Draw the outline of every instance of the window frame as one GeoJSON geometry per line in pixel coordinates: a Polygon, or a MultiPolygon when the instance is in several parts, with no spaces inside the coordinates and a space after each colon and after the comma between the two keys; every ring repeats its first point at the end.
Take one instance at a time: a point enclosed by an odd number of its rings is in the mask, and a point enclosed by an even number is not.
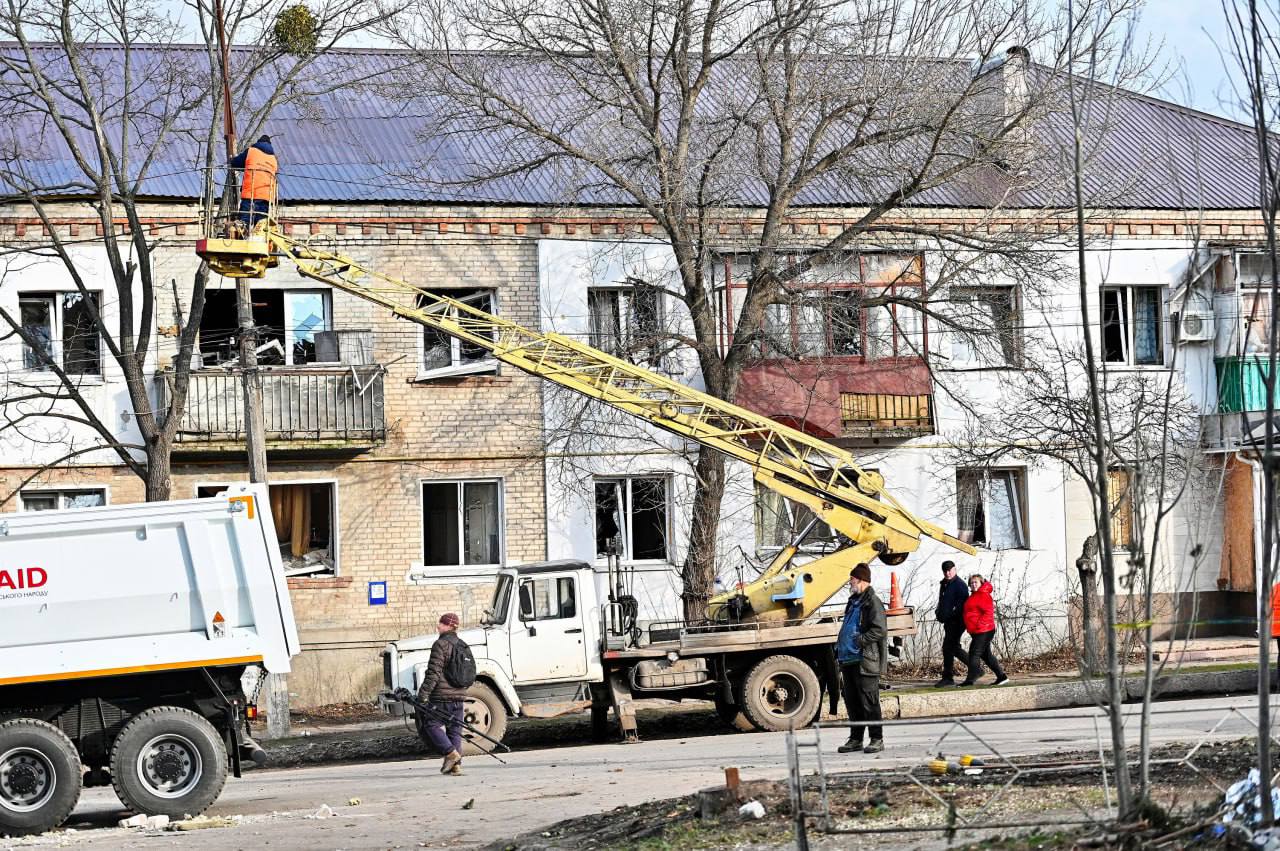
{"type": "MultiPolygon", "coordinates": [[[[331,485],[331,524],[333,569],[331,573],[320,572],[312,574],[301,575],[287,578],[298,580],[344,576],[341,570],[342,563],[341,544],[342,539],[340,517],[341,506],[339,480],[335,478],[307,478],[279,480],[268,483],[268,499],[271,485],[303,485],[307,486],[322,485],[331,485]]],[[[200,498],[200,491],[206,489],[228,489],[234,484],[243,484],[244,482],[231,482],[223,480],[197,481],[192,487],[192,493],[195,498],[200,498]]]]}
{"type": "Polygon", "coordinates": [[[757,553],[771,555],[775,555],[791,543],[794,535],[811,518],[817,518],[818,530],[825,526],[830,534],[825,536],[813,534],[797,550],[802,553],[820,554],[831,551],[836,541],[836,534],[827,523],[802,504],[793,502],[781,494],[756,482],[753,497],[753,523],[755,527],[755,548],[757,553]],[[762,497],[781,500],[782,510],[786,513],[787,535],[787,543],[779,544],[765,543],[762,539],[763,527],[760,519],[763,512],[770,509],[762,502],[762,497]]]}
{"type": "Polygon", "coordinates": [[[1168,356],[1166,350],[1169,340],[1169,334],[1166,325],[1169,321],[1164,302],[1165,286],[1150,284],[1106,285],[1101,289],[1098,320],[1099,342],[1104,365],[1156,369],[1168,369],[1168,356]],[[1158,361],[1140,364],[1136,359],[1137,320],[1135,311],[1137,291],[1153,291],[1158,313],[1156,324],[1156,348],[1158,361]],[[1119,304],[1124,332],[1122,342],[1123,357],[1118,360],[1108,359],[1106,339],[1109,322],[1106,318],[1108,293],[1123,293],[1123,298],[1119,304]]]}
{"type": "MultiPolygon", "coordinates": [[[[619,563],[633,565],[674,565],[672,527],[673,484],[671,474],[665,473],[627,475],[596,475],[592,480],[593,549],[596,545],[596,488],[605,483],[614,483],[615,489],[619,483],[626,483],[625,497],[627,510],[621,519],[626,528],[620,530],[623,540],[623,552],[618,554],[619,563]],[[631,484],[636,480],[647,480],[660,481],[663,487],[664,501],[664,543],[665,557],[660,559],[636,559],[632,557],[634,552],[634,531],[632,518],[634,502],[631,484]]],[[[597,551],[594,557],[594,563],[600,565],[607,563],[608,555],[603,556],[597,551]]]]}
{"type": "MultiPolygon", "coordinates": [[[[90,297],[96,301],[96,309],[101,318],[102,290],[90,290],[85,293],[78,290],[42,290],[18,291],[18,319],[21,324],[23,302],[45,301],[49,307],[49,339],[47,345],[49,357],[66,375],[97,380],[102,379],[104,368],[102,338],[95,324],[96,350],[95,371],[89,372],[70,369],[66,362],[66,333],[62,302],[68,296],[90,297]]],[[[27,365],[28,358],[35,359],[35,351],[28,346],[25,341],[20,340],[24,371],[31,373],[53,373],[52,367],[45,365],[27,365]]]]}
{"type": "MultiPolygon", "coordinates": [[[[869,292],[874,295],[896,296],[898,289],[918,290],[922,302],[927,294],[923,254],[918,252],[849,252],[848,260],[857,260],[859,280],[815,280],[801,283],[787,292],[787,298],[766,305],[766,315],[762,330],[767,332],[770,327],[768,312],[775,307],[786,309],[789,335],[794,355],[776,350],[763,339],[756,346],[757,356],[764,360],[792,359],[796,360],[817,359],[874,362],[924,359],[930,352],[928,315],[923,311],[916,311],[919,323],[916,332],[911,332],[899,319],[900,304],[874,306],[871,310],[888,312],[891,332],[888,353],[876,353],[872,350],[879,344],[871,335],[870,312],[860,299],[856,302],[859,345],[859,353],[834,353],[836,334],[831,312],[839,296],[869,292]],[[823,352],[815,354],[803,350],[808,344],[803,342],[801,332],[803,318],[797,321],[797,311],[813,307],[815,301],[821,316],[823,352]],[[903,260],[916,271],[889,282],[868,279],[868,262],[878,257],[903,260]],[[913,333],[919,337],[919,350],[913,349],[909,339],[913,333]]],[[[733,265],[736,256],[727,256],[725,260],[727,290],[735,289],[733,265]]],[[[801,256],[784,257],[785,262],[799,262],[801,256]]],[[[726,304],[732,297],[726,291],[726,304]]]]}
{"type": "MultiPolygon", "coordinates": [[[[415,381],[430,381],[435,379],[482,374],[498,374],[500,362],[490,354],[471,362],[462,363],[462,352],[463,340],[448,334],[450,349],[450,366],[427,368],[424,362],[427,351],[426,338],[428,334],[442,333],[424,325],[417,337],[417,368],[415,381]]],[[[497,287],[470,287],[440,288],[434,291],[451,298],[463,299],[479,293],[486,293],[489,297],[489,309],[485,311],[495,316],[501,316],[500,294],[497,287]]]]}
{"type": "MultiPolygon", "coordinates": [[[[317,331],[335,331],[334,324],[331,288],[282,288],[282,312],[284,324],[283,344],[285,352],[285,365],[290,366],[309,366],[315,364],[322,366],[332,366],[332,364],[320,364],[315,360],[304,363],[295,363],[294,348],[298,343],[297,330],[289,324],[289,296],[298,294],[313,295],[320,295],[323,311],[322,328],[317,331]]],[[[312,331],[313,342],[314,334],[318,332],[312,331]]]]}
{"type": "Polygon", "coordinates": [[[1131,551],[1135,550],[1135,531],[1134,468],[1129,466],[1111,465],[1107,470],[1110,520],[1113,547],[1121,547],[1131,551]]]}
{"type": "Polygon", "coordinates": [[[995,552],[1032,549],[1029,519],[1029,496],[1027,467],[955,467],[957,536],[967,543],[995,552]],[[993,474],[1007,474],[1011,476],[1015,527],[1019,533],[1020,541],[1016,546],[995,549],[990,546],[990,486],[982,487],[982,481],[990,482],[993,474]],[[979,476],[979,495],[982,500],[983,524],[983,543],[977,544],[976,526],[969,530],[972,534],[967,538],[961,502],[961,474],[979,476]]]}
{"type": "Polygon", "coordinates": [[[110,487],[106,485],[86,484],[88,485],[65,485],[49,486],[41,485],[19,489],[17,511],[22,512],[29,512],[33,513],[45,510],[68,510],[72,507],[62,504],[62,497],[73,494],[96,492],[101,494],[103,501],[101,506],[90,507],[106,507],[111,505],[110,496],[110,487]],[[53,495],[59,498],[59,504],[53,509],[32,509],[27,507],[25,498],[29,495],[34,497],[53,495]]]}
{"type": "Polygon", "coordinates": [[[587,287],[588,344],[595,348],[633,363],[656,365],[661,359],[657,342],[661,335],[666,317],[666,305],[661,290],[636,279],[626,284],[587,287]],[[616,312],[617,326],[617,338],[608,345],[604,345],[603,335],[593,329],[596,315],[593,304],[593,296],[614,296],[610,307],[616,312]],[[636,293],[642,289],[651,293],[654,300],[653,321],[654,325],[649,342],[642,346],[637,341],[647,339],[636,335],[645,332],[639,328],[636,293]]]}
{"type": "Polygon", "coordinates": [[[500,569],[506,562],[505,507],[505,478],[491,476],[468,478],[419,479],[418,484],[420,539],[419,551],[424,569],[465,568],[469,570],[500,569]],[[473,564],[465,562],[465,484],[496,484],[496,506],[498,545],[498,561],[493,563],[473,564]],[[439,564],[426,562],[427,529],[425,519],[425,485],[456,484],[458,493],[457,508],[457,522],[459,562],[454,564],[439,564]]]}
{"type": "Polygon", "coordinates": [[[520,577],[515,591],[517,620],[523,623],[577,619],[579,611],[577,577],[570,575],[554,576],[532,576],[520,577]],[[554,615],[539,616],[537,610],[537,598],[531,593],[532,614],[526,618],[522,604],[524,588],[536,585],[541,582],[553,583],[552,587],[555,591],[556,611],[554,615]],[[571,604],[573,608],[566,615],[565,604],[561,591],[566,582],[572,590],[571,604]]]}
{"type": "Polygon", "coordinates": [[[1019,370],[1024,368],[1025,341],[1024,336],[1024,309],[1022,288],[1019,284],[981,285],[952,287],[948,296],[950,302],[955,305],[957,293],[970,296],[969,303],[973,303],[972,297],[983,293],[1004,292],[1009,294],[1009,342],[1007,347],[1003,344],[998,348],[1003,362],[997,363],[990,362],[984,352],[975,347],[962,332],[956,331],[951,332],[962,340],[972,357],[965,360],[957,359],[954,352],[955,343],[952,344],[952,355],[947,366],[951,369],[968,371],[991,370],[1019,370]]]}

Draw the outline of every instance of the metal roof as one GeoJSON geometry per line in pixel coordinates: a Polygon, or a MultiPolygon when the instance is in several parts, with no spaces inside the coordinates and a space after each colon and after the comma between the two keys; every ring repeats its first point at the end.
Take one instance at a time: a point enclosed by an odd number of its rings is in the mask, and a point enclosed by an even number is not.
{"type": "MultiPolygon", "coordinates": [[[[531,143],[507,129],[462,120],[438,91],[411,91],[431,88],[408,65],[409,55],[395,51],[339,50],[317,59],[291,89],[295,97],[276,108],[263,129],[272,136],[280,163],[280,192],[283,201],[351,203],[472,203],[547,206],[603,205],[634,206],[633,200],[599,175],[575,162],[552,158],[531,171],[476,182],[475,177],[529,155],[531,143]],[[334,80],[356,81],[335,87],[334,80]]],[[[1157,209],[1249,209],[1257,206],[1256,158],[1252,128],[1146,96],[1118,90],[1088,119],[1085,189],[1094,206],[1157,209]]],[[[1037,152],[1031,180],[1015,180],[996,166],[977,168],[911,196],[910,207],[1069,206],[1066,147],[1072,135],[1069,114],[1060,108],[1034,120],[1029,136],[1037,152]]],[[[7,165],[17,155],[20,173],[6,178],[59,194],[84,192],[83,179],[59,134],[38,111],[17,110],[0,129],[0,160],[7,165]]],[[[133,102],[174,102],[199,92],[209,79],[205,46],[157,46],[132,49],[133,102]]],[[[182,115],[161,155],[149,164],[139,192],[156,198],[198,199],[201,186],[201,135],[207,131],[208,112],[201,105],[182,115]]],[[[582,104],[535,72],[536,58],[494,54],[470,59],[490,64],[498,84],[529,94],[542,119],[583,134],[602,133],[607,117],[584,114],[582,104]]],[[[893,168],[894,157],[912,156],[908,150],[870,151],[867,167],[813,182],[795,200],[795,207],[860,206],[879,199],[900,177],[893,168]]],[[[762,204],[768,189],[746,169],[720,188],[725,202],[746,206],[762,204]]],[[[726,63],[713,81],[713,102],[723,104],[749,95],[747,83],[726,63]]],[[[118,47],[105,46],[84,51],[108,80],[124,54],[118,47]]],[[[55,70],[62,60],[56,47],[37,48],[37,59],[55,70]]],[[[265,100],[270,83],[264,79],[246,100],[257,105],[265,100]]],[[[973,71],[953,62],[958,81],[973,71]]],[[[145,138],[146,121],[130,130],[145,138]]],[[[622,148],[630,137],[624,131],[615,137],[622,148]]],[[[0,45],[0,51],[17,51],[14,45],[0,45]]]]}

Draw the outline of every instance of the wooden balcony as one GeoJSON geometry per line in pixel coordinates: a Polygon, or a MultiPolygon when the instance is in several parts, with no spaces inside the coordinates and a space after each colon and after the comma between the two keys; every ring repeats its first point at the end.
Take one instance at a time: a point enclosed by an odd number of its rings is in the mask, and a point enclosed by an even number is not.
{"type": "Polygon", "coordinates": [[[931,396],[927,394],[913,395],[899,395],[880,393],[841,392],[840,396],[842,436],[853,438],[898,437],[906,438],[934,433],[932,414],[931,396]]]}
{"type": "MultiPolygon", "coordinates": [[[[319,451],[363,452],[385,442],[384,380],[385,368],[380,365],[311,365],[292,367],[261,367],[263,406],[268,451],[314,452],[319,451]]],[[[192,371],[186,407],[176,438],[178,451],[205,453],[243,452],[245,435],[241,371],[232,367],[192,371]]],[[[172,372],[157,374],[160,408],[166,407],[172,391],[172,372]]]]}

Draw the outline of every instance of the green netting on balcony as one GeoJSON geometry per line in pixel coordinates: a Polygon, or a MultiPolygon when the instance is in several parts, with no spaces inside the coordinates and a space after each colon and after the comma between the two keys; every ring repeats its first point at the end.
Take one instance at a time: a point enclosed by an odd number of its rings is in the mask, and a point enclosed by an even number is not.
{"type": "Polygon", "coordinates": [[[1270,360],[1264,355],[1245,356],[1216,358],[1216,366],[1218,386],[1218,412],[1225,413],[1266,410],[1266,398],[1265,379],[1270,360]]]}

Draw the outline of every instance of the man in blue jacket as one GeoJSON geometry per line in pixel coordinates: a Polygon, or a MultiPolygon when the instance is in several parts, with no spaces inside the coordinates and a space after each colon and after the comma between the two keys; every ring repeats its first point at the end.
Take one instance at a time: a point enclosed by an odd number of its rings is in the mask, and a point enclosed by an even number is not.
{"type": "Polygon", "coordinates": [[[954,562],[947,560],[942,563],[943,578],[940,583],[938,604],[935,613],[936,620],[942,625],[944,632],[942,649],[943,663],[942,677],[934,687],[954,686],[954,663],[957,658],[967,667],[967,656],[960,650],[960,642],[965,632],[963,616],[964,606],[969,594],[968,586],[963,579],[958,576],[954,562]]]}
{"type": "MultiPolygon", "coordinates": [[[[837,640],[836,655],[841,668],[844,701],[849,719],[854,722],[879,722],[882,717],[879,695],[879,680],[886,664],[887,638],[887,621],[884,607],[871,585],[871,574],[868,565],[859,562],[850,573],[850,596],[846,605],[843,623],[837,640]]],[[[837,749],[841,754],[861,750],[866,753],[877,753],[883,750],[882,725],[853,723],[849,740],[837,749]],[[864,730],[869,734],[869,742],[863,747],[864,730]]]]}

